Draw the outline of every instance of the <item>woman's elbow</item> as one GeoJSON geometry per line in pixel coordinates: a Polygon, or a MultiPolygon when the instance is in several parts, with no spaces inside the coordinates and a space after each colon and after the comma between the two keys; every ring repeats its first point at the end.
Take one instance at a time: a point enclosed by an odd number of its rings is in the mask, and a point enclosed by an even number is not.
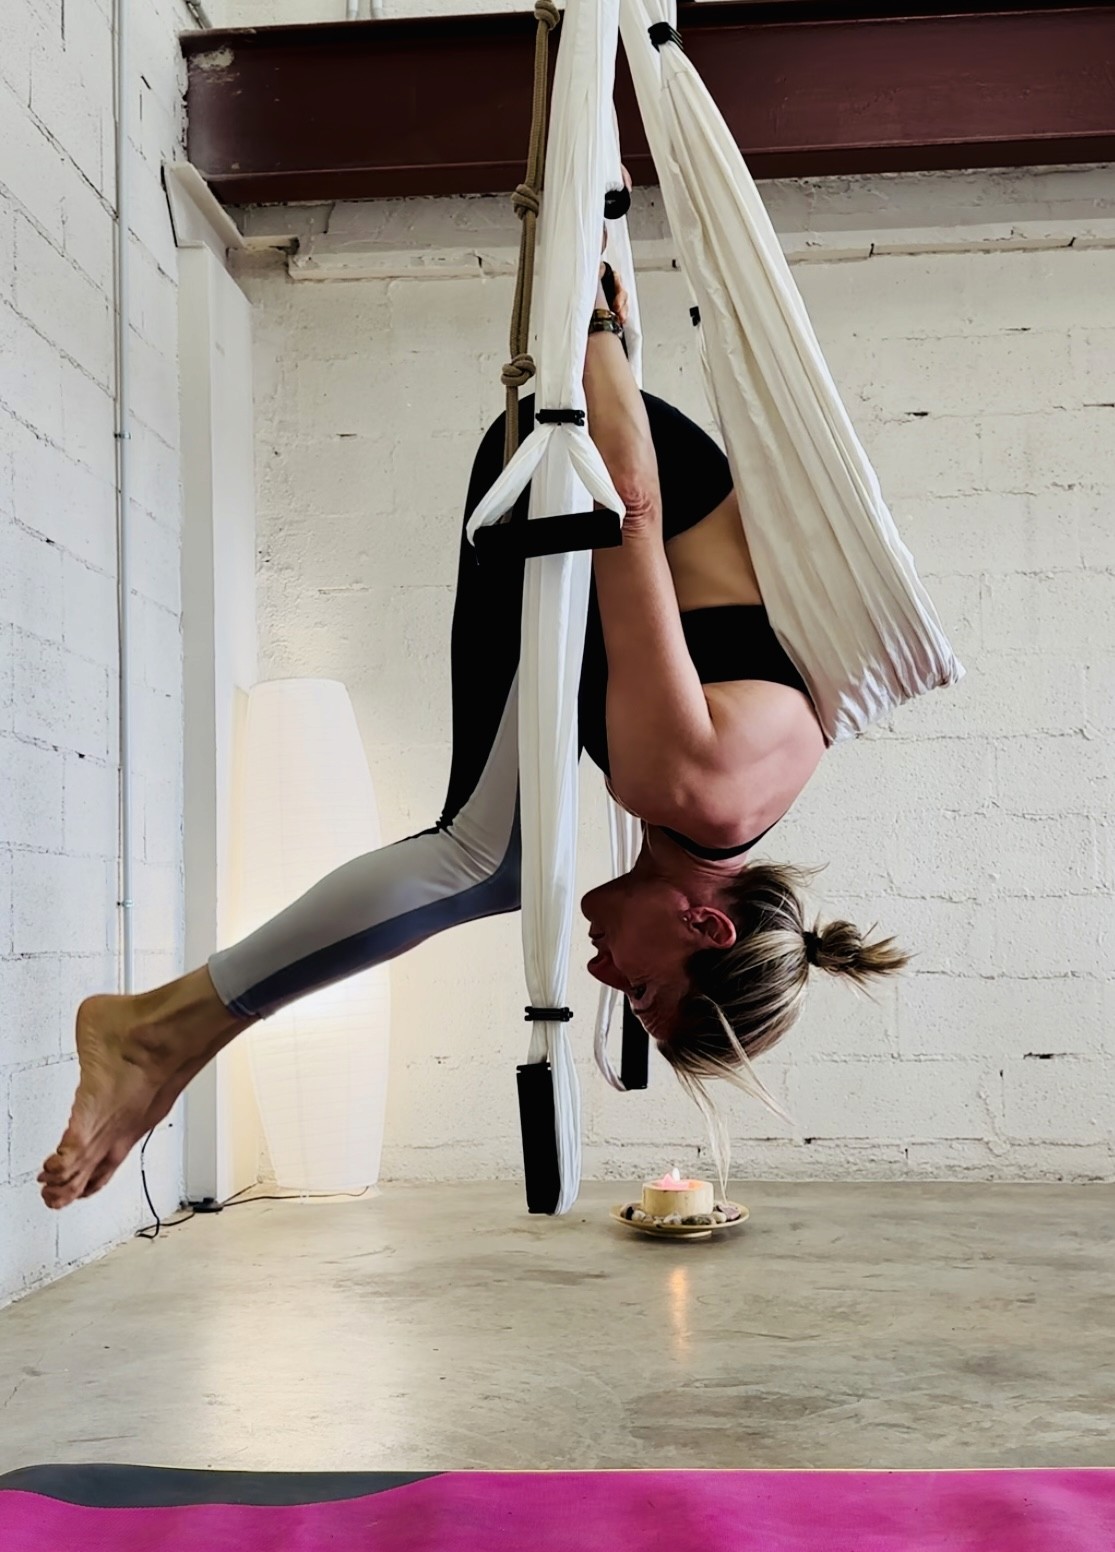
{"type": "Polygon", "coordinates": [[[625,511],[627,520],[638,527],[645,527],[661,518],[661,499],[656,477],[646,476],[637,473],[624,477],[612,479],[625,511]]]}

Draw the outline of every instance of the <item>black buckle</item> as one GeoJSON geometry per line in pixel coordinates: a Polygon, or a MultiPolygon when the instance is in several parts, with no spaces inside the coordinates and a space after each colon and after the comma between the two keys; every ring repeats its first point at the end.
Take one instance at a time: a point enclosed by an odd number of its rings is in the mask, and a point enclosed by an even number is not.
{"type": "Polygon", "coordinates": [[[648,34],[653,45],[660,50],[665,43],[672,43],[684,49],[681,36],[675,28],[666,22],[658,22],[649,27],[648,34]]]}

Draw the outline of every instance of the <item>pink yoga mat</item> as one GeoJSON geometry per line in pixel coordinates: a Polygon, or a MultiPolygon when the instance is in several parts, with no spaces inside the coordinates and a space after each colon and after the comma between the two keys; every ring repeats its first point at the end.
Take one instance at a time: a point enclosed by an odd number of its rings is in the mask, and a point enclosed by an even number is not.
{"type": "Polygon", "coordinates": [[[0,1547],[10,1552],[275,1552],[1115,1552],[1115,1470],[952,1473],[663,1472],[567,1474],[446,1474],[360,1498],[282,1507],[209,1504],[170,1508],[88,1509],[23,1491],[0,1492],[0,1547]]]}

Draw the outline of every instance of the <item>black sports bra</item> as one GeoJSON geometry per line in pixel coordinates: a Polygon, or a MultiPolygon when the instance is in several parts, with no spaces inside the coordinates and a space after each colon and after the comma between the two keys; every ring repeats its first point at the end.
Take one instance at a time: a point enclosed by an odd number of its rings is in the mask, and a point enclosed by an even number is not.
{"type": "MultiPolygon", "coordinates": [[[[718,606],[681,612],[681,622],[689,652],[702,684],[748,680],[779,683],[808,694],[807,686],[775,635],[763,604],[718,606]]],[[[606,776],[610,775],[604,710],[606,697],[607,665],[600,638],[600,651],[586,651],[580,699],[582,745],[606,776]]],[[[768,833],[772,825],[748,842],[727,848],[709,848],[663,826],[664,833],[690,854],[706,860],[730,859],[747,853],[768,833]]]]}

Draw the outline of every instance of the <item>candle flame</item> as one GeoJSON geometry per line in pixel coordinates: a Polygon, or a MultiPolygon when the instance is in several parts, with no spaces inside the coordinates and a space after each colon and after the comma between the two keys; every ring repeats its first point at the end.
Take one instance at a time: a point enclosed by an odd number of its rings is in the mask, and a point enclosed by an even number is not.
{"type": "Polygon", "coordinates": [[[651,1186],[656,1189],[667,1190],[691,1190],[694,1182],[682,1177],[676,1167],[661,1178],[650,1182],[651,1186]]]}

